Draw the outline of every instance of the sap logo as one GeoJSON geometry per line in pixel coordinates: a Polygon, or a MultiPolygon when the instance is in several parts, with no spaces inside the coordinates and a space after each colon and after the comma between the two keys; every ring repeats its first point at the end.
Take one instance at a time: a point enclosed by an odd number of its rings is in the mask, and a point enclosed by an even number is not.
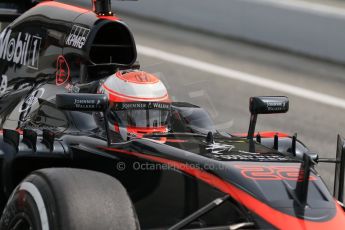
{"type": "Polygon", "coordinates": [[[66,45],[81,49],[84,46],[89,35],[90,29],[85,28],[80,26],[74,25],[69,35],[66,40],[66,45]]]}
{"type": "Polygon", "coordinates": [[[11,36],[13,30],[9,29],[1,32],[0,37],[0,59],[6,60],[6,61],[27,66],[34,69],[38,69],[39,53],[42,39],[40,37],[31,35],[27,33],[23,34],[22,32],[19,32],[16,38],[11,36]]]}

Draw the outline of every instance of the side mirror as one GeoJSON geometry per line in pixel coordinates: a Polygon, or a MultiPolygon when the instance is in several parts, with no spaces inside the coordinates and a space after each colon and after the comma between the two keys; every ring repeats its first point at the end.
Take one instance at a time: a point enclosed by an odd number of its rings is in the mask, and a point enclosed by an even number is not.
{"type": "Polygon", "coordinates": [[[281,113],[285,113],[288,111],[289,107],[289,101],[288,97],[284,96],[262,96],[260,97],[252,97],[250,98],[249,109],[251,113],[250,123],[247,138],[251,140],[253,140],[255,129],[258,114],[268,114],[281,113]]]}
{"type": "Polygon", "coordinates": [[[249,107],[251,114],[265,114],[282,113],[286,113],[289,109],[289,101],[287,97],[283,96],[264,96],[262,97],[251,97],[250,99],[250,103],[249,107]]]}
{"type": "Polygon", "coordinates": [[[104,94],[96,94],[76,93],[69,93],[65,94],[57,94],[56,97],[56,104],[58,108],[66,110],[77,111],[105,111],[108,105],[108,100],[106,95],[104,94]]]}

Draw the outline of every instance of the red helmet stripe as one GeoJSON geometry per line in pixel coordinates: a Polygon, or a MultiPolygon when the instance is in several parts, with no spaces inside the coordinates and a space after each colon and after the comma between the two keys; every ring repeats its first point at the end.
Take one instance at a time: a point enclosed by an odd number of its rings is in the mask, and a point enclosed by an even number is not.
{"type": "MultiPolygon", "coordinates": [[[[111,94],[113,94],[112,96],[122,97],[121,98],[132,100],[131,101],[136,100],[140,100],[151,101],[149,100],[158,101],[169,100],[167,92],[164,96],[153,98],[138,97],[125,95],[114,91],[109,88],[104,84],[103,83],[103,88],[111,94]]],[[[110,99],[111,101],[111,96],[110,99]]]]}
{"type": "Polygon", "coordinates": [[[122,74],[120,71],[116,73],[115,76],[124,81],[133,83],[138,84],[155,84],[159,82],[159,79],[153,75],[145,72],[140,71],[127,73],[126,74],[122,74]]]}

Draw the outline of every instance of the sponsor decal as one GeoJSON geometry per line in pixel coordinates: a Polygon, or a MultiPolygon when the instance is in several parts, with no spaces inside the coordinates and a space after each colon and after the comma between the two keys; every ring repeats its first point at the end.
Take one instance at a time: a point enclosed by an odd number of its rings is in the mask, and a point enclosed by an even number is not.
{"type": "Polygon", "coordinates": [[[236,147],[232,145],[223,144],[219,143],[213,143],[208,145],[207,144],[206,151],[207,149],[210,153],[215,154],[219,154],[227,152],[229,152],[236,147]]]}
{"type": "Polygon", "coordinates": [[[65,87],[66,90],[67,88],[68,92],[73,93],[79,93],[80,92],[80,88],[76,85],[71,85],[73,84],[68,83],[65,87]]]}
{"type": "Polygon", "coordinates": [[[8,79],[6,75],[2,75],[1,79],[0,90],[0,96],[1,96],[6,92],[8,84],[8,79]]]}
{"type": "Polygon", "coordinates": [[[57,60],[56,81],[56,85],[59,86],[65,84],[70,78],[70,68],[64,56],[60,55],[57,60]]]}
{"type": "Polygon", "coordinates": [[[28,111],[34,105],[38,102],[38,99],[42,97],[45,91],[45,89],[43,88],[39,88],[31,93],[26,99],[22,105],[19,110],[20,113],[28,111]]]}
{"type": "MultiPolygon", "coordinates": [[[[302,182],[303,180],[304,179],[300,177],[300,167],[296,166],[272,166],[252,165],[236,165],[235,167],[241,170],[241,173],[243,177],[254,180],[266,180],[270,181],[275,180],[273,181],[280,180],[286,180],[302,182]]],[[[310,176],[309,179],[313,181],[318,179],[314,176],[310,176]]]]}
{"type": "Polygon", "coordinates": [[[17,37],[12,37],[12,30],[8,29],[1,32],[0,37],[0,59],[17,64],[23,65],[34,69],[38,69],[39,59],[39,54],[41,43],[42,38],[37,36],[32,35],[28,33],[18,32],[17,37]]]}
{"type": "Polygon", "coordinates": [[[89,35],[90,31],[90,29],[81,26],[75,25],[72,28],[72,29],[66,40],[66,45],[81,49],[82,48],[83,48],[89,35]]]}
{"type": "Polygon", "coordinates": [[[277,112],[286,110],[286,102],[267,102],[267,111],[273,112],[277,112]]]}
{"type": "Polygon", "coordinates": [[[80,109],[95,109],[100,107],[101,105],[101,100],[87,99],[75,99],[74,102],[75,108],[80,109]]]}
{"type": "Polygon", "coordinates": [[[171,105],[169,103],[151,102],[126,102],[124,103],[117,103],[114,105],[114,109],[117,110],[145,110],[149,109],[162,110],[169,110],[171,109],[171,105]]]}
{"type": "Polygon", "coordinates": [[[229,154],[225,154],[223,151],[224,154],[221,153],[209,155],[212,158],[222,161],[256,161],[269,162],[267,161],[273,162],[277,162],[288,161],[292,159],[286,156],[273,154],[265,154],[249,153],[244,151],[238,150],[239,154],[235,154],[233,153],[229,154]]]}

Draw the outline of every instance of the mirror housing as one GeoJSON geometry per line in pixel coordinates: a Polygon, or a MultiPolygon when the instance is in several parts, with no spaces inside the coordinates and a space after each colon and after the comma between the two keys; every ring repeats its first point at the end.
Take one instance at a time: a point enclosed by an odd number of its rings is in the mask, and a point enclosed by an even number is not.
{"type": "Polygon", "coordinates": [[[98,94],[76,93],[67,93],[65,94],[57,94],[56,97],[56,103],[57,107],[64,110],[79,111],[104,111],[107,109],[108,105],[108,99],[106,95],[104,94],[98,94]]]}
{"type": "Polygon", "coordinates": [[[289,109],[289,102],[288,97],[284,96],[261,96],[259,97],[251,97],[250,100],[249,105],[249,109],[251,113],[250,122],[247,138],[248,139],[252,141],[254,137],[256,123],[257,121],[257,115],[260,114],[265,114],[286,113],[289,109]]]}
{"type": "Polygon", "coordinates": [[[251,114],[267,114],[282,113],[286,113],[289,109],[289,101],[288,97],[284,96],[263,96],[261,97],[251,97],[249,107],[251,114]]]}

